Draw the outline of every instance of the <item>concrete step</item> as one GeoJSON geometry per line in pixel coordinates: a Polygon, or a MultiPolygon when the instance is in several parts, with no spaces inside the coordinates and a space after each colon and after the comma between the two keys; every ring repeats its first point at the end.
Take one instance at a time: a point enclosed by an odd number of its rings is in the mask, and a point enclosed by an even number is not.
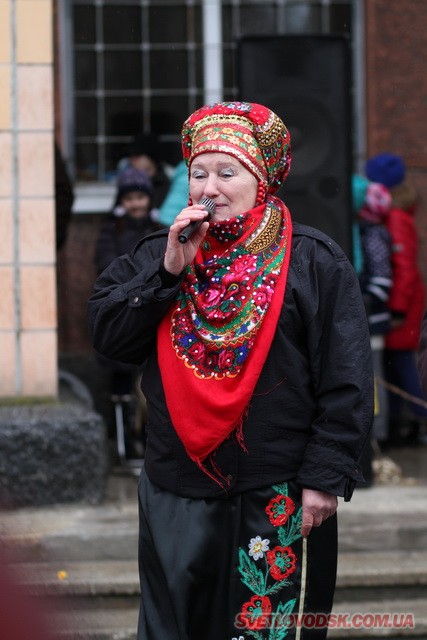
{"type": "Polygon", "coordinates": [[[363,603],[351,601],[338,603],[334,605],[330,628],[328,632],[328,639],[340,640],[348,638],[358,638],[366,640],[373,640],[377,638],[386,638],[396,640],[401,640],[409,638],[416,638],[420,640],[427,640],[427,598],[416,598],[406,600],[396,599],[389,600],[379,599],[363,603]]]}
{"type": "Polygon", "coordinates": [[[123,560],[137,558],[138,532],[137,497],[134,502],[110,503],[97,506],[60,506],[36,509],[31,508],[10,512],[2,512],[0,519],[0,545],[11,550],[20,561],[40,561],[123,560]]]}
{"type": "MultiPolygon", "coordinates": [[[[20,579],[34,594],[52,596],[134,596],[139,594],[138,569],[136,558],[131,560],[59,561],[16,564],[15,569],[20,579]]],[[[427,551],[414,551],[400,555],[394,552],[341,553],[339,556],[337,582],[337,592],[348,592],[352,589],[379,589],[402,590],[402,598],[411,589],[418,589],[419,593],[427,598],[427,551]]]]}
{"type": "MultiPolygon", "coordinates": [[[[369,638],[386,637],[395,639],[404,637],[427,638],[427,552],[414,551],[400,556],[394,552],[340,553],[335,602],[329,637],[339,639],[349,637],[369,638]]],[[[52,609],[50,616],[66,638],[84,640],[134,640],[140,591],[136,561],[103,561],[75,562],[76,561],[26,563],[15,566],[19,580],[25,585],[31,594],[50,599],[52,609]]]]}
{"type": "MultiPolygon", "coordinates": [[[[362,640],[373,640],[379,638],[387,638],[391,640],[406,640],[410,638],[421,640],[427,640],[427,616],[426,601],[415,599],[403,602],[399,600],[375,600],[365,604],[347,602],[335,605],[330,618],[329,639],[342,640],[349,638],[358,638],[362,640]]],[[[133,603],[127,607],[116,607],[106,601],[90,609],[78,609],[50,612],[49,616],[53,627],[64,640],[135,640],[138,616],[138,606],[133,603]]],[[[307,620],[308,627],[311,623],[307,620]]]]}
{"type": "Polygon", "coordinates": [[[56,631],[56,635],[65,640],[136,640],[136,634],[138,619],[138,605],[133,604],[127,607],[116,607],[108,602],[88,610],[77,609],[58,612],[50,614],[53,629],[56,631]]]}
{"type": "Polygon", "coordinates": [[[40,596],[81,598],[86,597],[117,597],[140,596],[137,560],[113,561],[108,560],[86,561],[43,562],[19,564],[14,565],[17,577],[28,589],[31,594],[40,596]]]}
{"type": "MultiPolygon", "coordinates": [[[[328,632],[328,639],[339,640],[344,640],[348,638],[357,638],[365,640],[374,640],[374,638],[387,638],[391,640],[404,640],[410,638],[421,640],[427,639],[427,619],[425,603],[414,600],[406,603],[405,607],[398,601],[390,601],[372,602],[370,607],[366,608],[355,607],[353,603],[348,603],[335,607],[330,620],[331,627],[328,632]]],[[[69,611],[57,616],[56,623],[61,630],[60,636],[67,640],[136,640],[136,632],[138,616],[138,608],[119,609],[102,607],[86,611],[69,611]]]]}
{"type": "Polygon", "coordinates": [[[392,586],[398,584],[404,586],[414,585],[421,586],[427,586],[427,551],[414,550],[403,554],[393,551],[374,551],[353,553],[347,552],[339,553],[338,564],[337,586],[342,589],[354,586],[392,586]]]}
{"type": "Polygon", "coordinates": [[[347,503],[340,501],[338,510],[339,544],[340,551],[365,551],[374,550],[378,551],[398,549],[405,552],[415,549],[422,550],[427,548],[427,487],[423,485],[406,485],[384,486],[356,490],[351,501],[347,503]]]}
{"type": "MultiPolygon", "coordinates": [[[[138,535],[138,522],[136,488],[136,479],[132,478],[132,492],[128,491],[124,499],[95,506],[82,506],[78,505],[20,509],[15,511],[0,513],[0,546],[11,547],[21,561],[32,561],[129,560],[137,557],[138,535]]],[[[390,487],[380,486],[356,491],[350,504],[340,500],[338,512],[340,552],[400,550],[402,552],[427,549],[427,486],[398,486],[390,487]]]]}

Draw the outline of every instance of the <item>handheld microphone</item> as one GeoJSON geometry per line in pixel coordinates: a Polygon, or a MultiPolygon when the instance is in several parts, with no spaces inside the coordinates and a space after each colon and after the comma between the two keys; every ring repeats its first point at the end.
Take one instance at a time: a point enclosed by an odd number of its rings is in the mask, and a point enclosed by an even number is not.
{"type": "Polygon", "coordinates": [[[208,216],[202,220],[195,221],[191,222],[188,226],[183,229],[178,237],[179,242],[183,244],[186,243],[193,233],[200,227],[202,223],[210,220],[212,215],[215,213],[216,206],[214,202],[209,197],[204,196],[198,203],[204,205],[205,210],[208,214],[208,216]]]}

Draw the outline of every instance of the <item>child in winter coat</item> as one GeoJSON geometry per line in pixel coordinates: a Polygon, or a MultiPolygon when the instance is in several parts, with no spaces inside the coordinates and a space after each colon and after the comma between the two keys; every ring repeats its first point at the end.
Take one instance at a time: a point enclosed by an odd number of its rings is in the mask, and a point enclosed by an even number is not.
{"type": "Polygon", "coordinates": [[[153,189],[151,180],[146,172],[129,166],[119,174],[117,184],[117,194],[112,214],[101,226],[96,246],[95,259],[98,272],[101,273],[115,258],[131,251],[140,239],[162,227],[154,219],[152,207],[152,199],[153,189]]]}
{"type": "Polygon", "coordinates": [[[363,258],[363,268],[359,277],[369,325],[374,372],[376,378],[377,408],[373,428],[373,436],[380,444],[385,442],[388,438],[388,427],[389,417],[387,392],[377,379],[384,379],[383,357],[385,342],[385,337],[389,329],[390,317],[388,303],[392,282],[391,249],[391,239],[385,224],[391,205],[391,196],[388,190],[383,185],[376,183],[370,183],[367,188],[365,201],[358,213],[360,236],[363,258]]]}
{"type": "MultiPolygon", "coordinates": [[[[425,290],[420,270],[418,266],[418,238],[415,220],[415,214],[419,199],[417,192],[405,178],[406,168],[402,158],[393,154],[383,153],[368,160],[366,167],[368,179],[376,178],[390,189],[392,197],[392,206],[386,223],[392,240],[392,257],[393,285],[388,303],[391,313],[391,329],[386,337],[385,366],[387,380],[402,391],[416,398],[423,398],[416,362],[416,352],[419,344],[421,322],[425,304],[425,290]]],[[[397,393],[391,393],[389,399],[390,413],[392,418],[390,425],[392,444],[413,444],[417,442],[420,431],[427,424],[427,410],[417,403],[409,402],[405,408],[402,397],[397,393]]]]}
{"type": "MultiPolygon", "coordinates": [[[[95,259],[99,274],[116,258],[130,252],[142,238],[160,229],[161,225],[155,221],[151,206],[153,190],[152,182],[145,171],[129,166],[120,172],[117,183],[117,194],[112,214],[101,226],[96,246],[95,259]]],[[[122,364],[102,357],[101,364],[109,369],[111,373],[110,385],[111,397],[115,406],[116,422],[118,406],[121,412],[120,418],[123,422],[125,442],[125,450],[118,451],[122,457],[141,457],[142,453],[141,442],[144,436],[141,432],[144,412],[144,402],[139,393],[139,383],[140,371],[137,366],[122,364]]]]}

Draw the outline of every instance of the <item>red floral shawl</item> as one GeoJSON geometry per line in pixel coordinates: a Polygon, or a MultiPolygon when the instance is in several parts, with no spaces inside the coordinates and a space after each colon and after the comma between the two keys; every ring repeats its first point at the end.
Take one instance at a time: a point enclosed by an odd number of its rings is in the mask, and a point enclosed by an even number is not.
{"type": "Polygon", "coordinates": [[[270,196],[267,203],[231,220],[212,223],[192,265],[188,266],[179,294],[160,324],[158,332],[158,358],[168,408],[173,425],[189,456],[208,473],[202,462],[235,430],[243,447],[241,432],[243,419],[272,342],[283,302],[290,256],[292,225],[288,208],[277,198],[270,196]]]}

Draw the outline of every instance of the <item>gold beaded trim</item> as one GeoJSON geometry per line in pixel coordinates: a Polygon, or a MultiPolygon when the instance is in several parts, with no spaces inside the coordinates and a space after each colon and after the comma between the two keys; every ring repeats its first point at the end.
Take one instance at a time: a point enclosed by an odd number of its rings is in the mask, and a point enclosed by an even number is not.
{"type": "Polygon", "coordinates": [[[265,211],[264,217],[256,231],[247,239],[246,248],[251,254],[257,254],[267,249],[276,241],[282,224],[282,216],[279,209],[267,203],[265,211]]]}

